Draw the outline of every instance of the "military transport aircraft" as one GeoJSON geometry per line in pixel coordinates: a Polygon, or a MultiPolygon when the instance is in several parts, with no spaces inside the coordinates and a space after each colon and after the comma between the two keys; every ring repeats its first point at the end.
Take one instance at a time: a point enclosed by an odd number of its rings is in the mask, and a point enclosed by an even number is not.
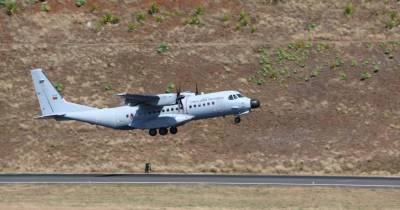
{"type": "Polygon", "coordinates": [[[242,115],[249,113],[251,109],[260,107],[259,100],[245,97],[237,91],[225,91],[210,93],[199,93],[198,89],[196,84],[196,92],[181,92],[179,87],[176,93],[169,93],[153,95],[124,93],[118,94],[124,101],[124,105],[119,107],[101,109],[68,102],[64,99],[47,78],[41,69],[34,69],[31,72],[36,94],[38,98],[42,114],[39,118],[52,118],[58,120],[75,120],[103,126],[116,129],[130,130],[131,129],[148,129],[151,136],[157,135],[157,128],[160,135],[165,135],[169,132],[175,135],[178,131],[177,127],[182,125],[190,121],[229,115],[235,115],[234,122],[240,123],[242,115]]]}

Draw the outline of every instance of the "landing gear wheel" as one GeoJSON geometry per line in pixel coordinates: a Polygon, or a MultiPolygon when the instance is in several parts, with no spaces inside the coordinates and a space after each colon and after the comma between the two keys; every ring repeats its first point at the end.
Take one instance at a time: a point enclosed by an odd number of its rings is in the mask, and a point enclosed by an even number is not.
{"type": "Polygon", "coordinates": [[[155,129],[150,129],[149,131],[149,135],[152,136],[158,135],[157,134],[157,130],[155,129]]]}
{"type": "Polygon", "coordinates": [[[176,134],[178,131],[177,127],[171,127],[170,130],[171,135],[172,134],[176,134]]]}
{"type": "Polygon", "coordinates": [[[166,128],[160,128],[159,130],[159,134],[162,135],[166,135],[168,133],[168,129],[166,128]]]}
{"type": "Polygon", "coordinates": [[[239,124],[241,122],[241,118],[239,117],[235,117],[234,122],[235,124],[239,124]]]}

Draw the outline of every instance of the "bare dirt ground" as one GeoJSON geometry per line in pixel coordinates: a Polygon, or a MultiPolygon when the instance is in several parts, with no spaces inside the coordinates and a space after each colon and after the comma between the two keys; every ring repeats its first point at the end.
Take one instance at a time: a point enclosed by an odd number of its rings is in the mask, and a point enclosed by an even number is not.
{"type": "Polygon", "coordinates": [[[400,193],[398,189],[339,188],[299,187],[255,187],[219,186],[172,186],[134,185],[1,185],[0,209],[21,210],[26,209],[33,210],[37,209],[44,210],[50,209],[54,210],[73,209],[91,210],[112,209],[120,210],[125,209],[240,209],[321,209],[327,210],[334,209],[344,209],[348,210],[355,209],[398,209],[400,205],[399,197],[400,193]]]}
{"type": "Polygon", "coordinates": [[[400,5],[397,0],[375,1],[326,1],[316,0],[294,1],[157,1],[160,11],[153,16],[147,13],[152,2],[136,0],[106,1],[89,0],[80,8],[69,0],[47,1],[51,11],[45,12],[41,2],[17,1],[18,10],[12,15],[7,15],[6,8],[0,8],[0,172],[142,172],[144,162],[151,162],[155,172],[225,172],[244,173],[400,175],[400,91],[400,5]],[[121,92],[154,93],[164,92],[169,82],[180,83],[187,89],[193,89],[196,81],[204,92],[234,89],[261,100],[262,108],[244,118],[239,126],[233,124],[231,117],[194,122],[181,127],[178,136],[149,137],[146,131],[120,131],[74,122],[62,122],[33,120],[40,113],[30,76],[30,68],[43,68],[52,81],[62,83],[66,100],[98,107],[116,106],[120,103],[114,95],[121,92]],[[120,18],[114,23],[102,21],[107,14],[120,18]],[[166,52],[157,53],[160,43],[165,43],[169,48],[166,52]]]}

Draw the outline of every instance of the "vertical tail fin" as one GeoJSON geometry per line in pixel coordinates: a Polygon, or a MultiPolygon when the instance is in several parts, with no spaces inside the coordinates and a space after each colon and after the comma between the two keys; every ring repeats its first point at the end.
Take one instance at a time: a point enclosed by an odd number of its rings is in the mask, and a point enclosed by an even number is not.
{"type": "Polygon", "coordinates": [[[31,71],[32,77],[36,94],[38,98],[41,110],[43,116],[57,115],[64,114],[68,112],[82,111],[89,110],[94,108],[82,105],[66,102],[60,94],[54,87],[50,81],[47,78],[42,70],[43,69],[35,69],[31,71]]]}

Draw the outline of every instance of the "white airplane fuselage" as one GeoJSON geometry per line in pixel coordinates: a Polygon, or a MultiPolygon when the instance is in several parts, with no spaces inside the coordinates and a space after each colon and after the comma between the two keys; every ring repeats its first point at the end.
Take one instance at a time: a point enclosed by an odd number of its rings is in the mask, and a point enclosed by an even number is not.
{"type": "Polygon", "coordinates": [[[218,92],[196,95],[193,93],[181,93],[186,97],[182,99],[183,108],[182,106],[180,109],[178,105],[170,105],[157,107],[142,105],[132,106],[126,105],[112,108],[96,109],[91,110],[67,113],[64,118],[91,123],[117,129],[150,129],[173,126],[177,124],[181,125],[189,121],[231,115],[237,115],[237,116],[248,113],[251,108],[251,99],[246,97],[237,98],[232,100],[227,99],[231,95],[237,95],[241,93],[234,91],[222,91],[218,92]]]}

